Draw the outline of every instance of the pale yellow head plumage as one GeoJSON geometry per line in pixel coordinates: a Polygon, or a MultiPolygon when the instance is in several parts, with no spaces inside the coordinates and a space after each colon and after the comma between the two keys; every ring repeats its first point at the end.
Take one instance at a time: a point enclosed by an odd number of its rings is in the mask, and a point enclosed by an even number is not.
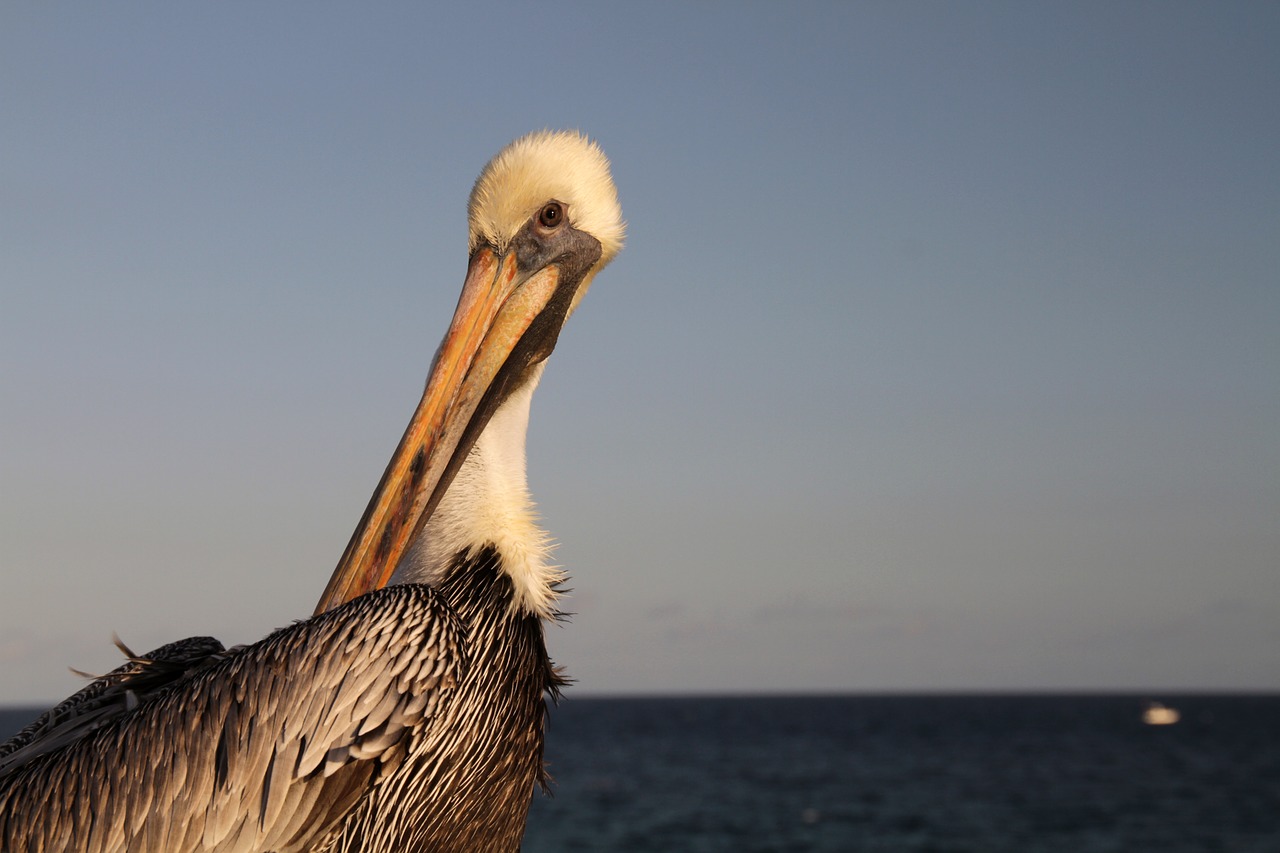
{"type": "Polygon", "coordinates": [[[567,206],[569,224],[599,240],[602,248],[601,258],[593,273],[607,264],[623,246],[625,228],[607,158],[596,144],[576,131],[542,131],[527,135],[509,144],[488,163],[474,185],[468,205],[469,233],[469,251],[486,241],[501,253],[518,230],[548,201],[555,200],[567,206]]]}

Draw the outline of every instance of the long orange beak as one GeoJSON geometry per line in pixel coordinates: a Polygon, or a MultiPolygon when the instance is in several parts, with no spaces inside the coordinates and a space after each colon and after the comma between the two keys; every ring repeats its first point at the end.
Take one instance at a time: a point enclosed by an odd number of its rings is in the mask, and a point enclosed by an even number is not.
{"type": "Polygon", "coordinates": [[[318,614],[387,584],[401,558],[424,526],[489,417],[520,380],[521,370],[549,353],[565,314],[563,306],[535,337],[550,338],[530,345],[526,335],[555,299],[562,272],[555,263],[529,273],[519,270],[515,250],[500,256],[486,246],[473,253],[464,286],[453,320],[434,360],[425,392],[317,607],[318,614]]]}

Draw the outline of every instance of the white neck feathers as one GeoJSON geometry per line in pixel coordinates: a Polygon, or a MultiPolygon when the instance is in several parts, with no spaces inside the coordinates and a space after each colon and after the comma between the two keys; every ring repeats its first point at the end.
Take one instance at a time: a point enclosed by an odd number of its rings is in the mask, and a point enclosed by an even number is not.
{"type": "Polygon", "coordinates": [[[487,547],[494,547],[500,558],[502,570],[510,576],[514,589],[512,607],[543,618],[554,618],[558,595],[554,586],[565,577],[563,571],[546,563],[552,546],[546,533],[538,527],[536,512],[528,491],[525,448],[531,400],[543,367],[538,364],[530,378],[497,409],[476,442],[423,531],[398,566],[390,582],[440,584],[459,553],[474,556],[487,547]]]}

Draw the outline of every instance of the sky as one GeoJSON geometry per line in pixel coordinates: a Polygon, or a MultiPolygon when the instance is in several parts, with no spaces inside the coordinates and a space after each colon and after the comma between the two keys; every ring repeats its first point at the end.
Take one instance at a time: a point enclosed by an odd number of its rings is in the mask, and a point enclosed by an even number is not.
{"type": "Polygon", "coordinates": [[[466,193],[484,163],[511,139],[537,128],[581,128],[611,157],[629,243],[567,325],[535,399],[529,441],[530,485],[571,581],[570,622],[549,628],[550,651],[577,681],[570,695],[657,693],[1280,689],[1280,36],[1280,6],[1262,3],[453,4],[5,4],[0,28],[0,705],[56,700],[120,661],[112,631],[139,652],[190,634],[246,643],[310,613],[414,408],[466,270],[466,193]]]}

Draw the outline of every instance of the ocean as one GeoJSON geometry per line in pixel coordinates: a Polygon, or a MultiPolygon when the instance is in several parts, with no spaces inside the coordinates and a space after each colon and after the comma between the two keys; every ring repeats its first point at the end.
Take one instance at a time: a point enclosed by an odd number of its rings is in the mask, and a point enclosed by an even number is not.
{"type": "MultiPolygon", "coordinates": [[[[555,795],[535,796],[523,850],[527,853],[559,851],[725,851],[929,851],[1106,853],[1122,851],[1280,853],[1280,695],[1197,695],[1157,697],[1182,713],[1176,725],[1150,726],[1141,722],[1146,697],[1103,695],[910,696],[566,699],[553,712],[547,748],[555,795]]],[[[7,736],[34,716],[31,710],[0,712],[0,736],[7,736]]]]}

